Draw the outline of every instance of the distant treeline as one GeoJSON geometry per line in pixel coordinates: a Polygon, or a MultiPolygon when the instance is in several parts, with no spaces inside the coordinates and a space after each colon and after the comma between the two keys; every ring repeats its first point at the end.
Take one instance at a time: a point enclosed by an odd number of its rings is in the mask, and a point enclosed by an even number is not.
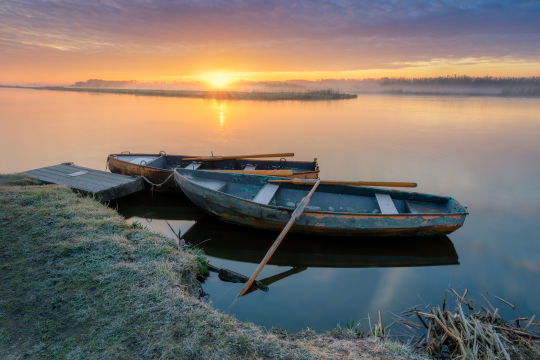
{"type": "Polygon", "coordinates": [[[501,96],[540,97],[540,77],[500,77],[442,76],[440,77],[403,78],[355,79],[323,79],[314,81],[302,80],[292,80],[276,82],[243,82],[243,86],[255,88],[262,91],[294,91],[300,89],[310,90],[333,89],[338,92],[365,94],[442,95],[475,96],[501,96]]]}
{"type": "Polygon", "coordinates": [[[382,78],[379,80],[382,85],[447,85],[470,86],[490,86],[494,85],[501,86],[536,86],[540,87],[540,77],[495,77],[489,76],[481,77],[459,76],[446,76],[444,77],[409,78],[382,78]]]}
{"type": "Polygon", "coordinates": [[[439,95],[445,94],[450,95],[491,96],[516,96],[535,97],[540,96],[540,77],[523,77],[519,78],[495,77],[445,76],[447,77],[421,78],[385,78],[378,80],[381,92],[396,94],[439,95]]]}
{"type": "Polygon", "coordinates": [[[123,81],[116,81],[97,79],[87,79],[89,80],[76,82],[71,86],[77,87],[100,88],[119,88],[132,87],[136,85],[137,81],[133,80],[123,81]]]}

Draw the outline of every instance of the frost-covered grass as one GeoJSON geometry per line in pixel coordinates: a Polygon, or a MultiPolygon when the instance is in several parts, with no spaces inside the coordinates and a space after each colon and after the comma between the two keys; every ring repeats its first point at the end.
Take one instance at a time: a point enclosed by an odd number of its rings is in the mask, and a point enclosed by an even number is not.
{"type": "Polygon", "coordinates": [[[200,278],[206,269],[204,256],[139,226],[130,226],[113,210],[88,197],[82,197],[63,186],[7,186],[11,184],[28,185],[34,183],[25,176],[0,176],[0,359],[36,359],[59,358],[80,359],[135,358],[226,359],[278,359],[389,358],[395,359],[415,358],[410,353],[374,339],[356,339],[317,334],[310,331],[294,334],[276,330],[268,331],[219,312],[200,299],[200,278]]]}

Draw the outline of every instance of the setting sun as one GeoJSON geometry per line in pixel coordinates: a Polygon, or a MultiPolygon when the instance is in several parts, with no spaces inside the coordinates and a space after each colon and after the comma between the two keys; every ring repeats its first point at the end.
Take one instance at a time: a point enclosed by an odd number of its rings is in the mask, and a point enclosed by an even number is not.
{"type": "Polygon", "coordinates": [[[228,85],[234,80],[234,76],[232,75],[233,74],[220,72],[221,73],[216,73],[208,74],[203,76],[205,82],[209,84],[211,87],[219,89],[223,89],[224,88],[228,85]]]}

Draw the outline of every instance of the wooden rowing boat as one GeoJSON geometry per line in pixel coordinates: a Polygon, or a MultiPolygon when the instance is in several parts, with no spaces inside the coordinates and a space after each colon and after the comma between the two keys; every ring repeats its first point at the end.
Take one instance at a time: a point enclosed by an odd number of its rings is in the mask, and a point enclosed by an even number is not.
{"type": "Polygon", "coordinates": [[[244,159],[226,159],[214,161],[183,160],[194,157],[189,155],[169,155],[162,152],[158,154],[134,154],[126,153],[109,155],[107,159],[107,165],[111,172],[127,175],[135,175],[144,176],[150,183],[163,185],[154,187],[158,191],[178,191],[172,175],[173,169],[177,167],[211,171],[254,174],[303,179],[314,179],[318,177],[319,169],[316,158],[313,162],[305,161],[293,161],[282,158],[278,160],[244,159]]]}
{"type": "MultiPolygon", "coordinates": [[[[460,264],[458,255],[451,240],[445,235],[436,236],[371,238],[363,236],[360,242],[355,237],[347,238],[313,236],[302,234],[290,234],[267,264],[296,267],[325,267],[330,268],[426,266],[460,264]]],[[[223,222],[207,214],[194,205],[182,194],[156,194],[152,196],[146,192],[142,192],[120,199],[112,206],[127,219],[151,219],[154,230],[160,231],[167,236],[177,236],[181,227],[187,230],[181,233],[181,238],[188,244],[203,251],[208,256],[241,262],[258,263],[275,239],[276,232],[244,227],[223,222]]]]}
{"type": "MultiPolygon", "coordinates": [[[[338,185],[321,183],[304,212],[296,221],[291,231],[316,234],[323,234],[343,236],[370,235],[430,235],[451,233],[463,225],[467,211],[459,202],[449,197],[401,191],[380,189],[369,187],[338,185]]],[[[280,231],[289,220],[292,213],[304,196],[310,191],[310,187],[292,183],[271,183],[276,177],[242,174],[219,173],[208,171],[195,171],[177,168],[174,172],[175,181],[190,200],[202,209],[226,221],[248,226],[280,231]]]]}

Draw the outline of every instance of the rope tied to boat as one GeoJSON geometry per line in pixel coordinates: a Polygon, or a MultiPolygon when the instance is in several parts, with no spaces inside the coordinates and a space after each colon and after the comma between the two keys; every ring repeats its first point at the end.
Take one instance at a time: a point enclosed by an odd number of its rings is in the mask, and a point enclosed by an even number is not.
{"type": "Polygon", "coordinates": [[[153,197],[154,188],[159,187],[160,187],[166,183],[172,176],[173,178],[174,173],[171,173],[164,181],[158,184],[154,183],[147,178],[143,175],[140,175],[142,179],[146,181],[147,183],[151,185],[151,192],[153,197]]]}

